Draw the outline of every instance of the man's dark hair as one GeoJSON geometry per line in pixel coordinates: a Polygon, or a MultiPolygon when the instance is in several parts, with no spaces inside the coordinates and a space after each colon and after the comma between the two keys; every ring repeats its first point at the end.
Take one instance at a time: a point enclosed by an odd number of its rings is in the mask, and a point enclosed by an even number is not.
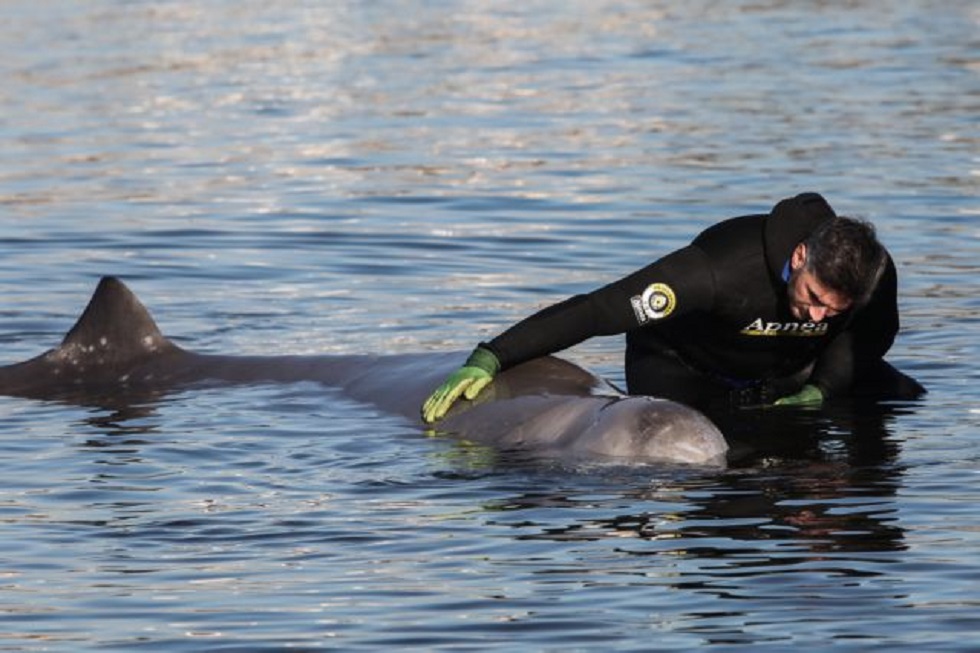
{"type": "Polygon", "coordinates": [[[814,273],[819,281],[835,291],[843,294],[859,304],[866,301],[874,289],[884,267],[886,259],[885,249],[877,239],[874,225],[864,220],[839,216],[826,221],[816,228],[805,241],[807,252],[807,269],[814,273]]]}

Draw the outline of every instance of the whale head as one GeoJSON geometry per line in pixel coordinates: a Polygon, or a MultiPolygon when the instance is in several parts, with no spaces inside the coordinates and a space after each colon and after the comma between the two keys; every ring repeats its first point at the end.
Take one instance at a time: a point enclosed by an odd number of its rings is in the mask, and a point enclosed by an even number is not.
{"type": "Polygon", "coordinates": [[[703,414],[682,404],[647,396],[628,396],[609,403],[598,412],[595,423],[565,445],[569,450],[579,454],[696,464],[721,465],[725,463],[728,444],[719,429],[703,414]]]}

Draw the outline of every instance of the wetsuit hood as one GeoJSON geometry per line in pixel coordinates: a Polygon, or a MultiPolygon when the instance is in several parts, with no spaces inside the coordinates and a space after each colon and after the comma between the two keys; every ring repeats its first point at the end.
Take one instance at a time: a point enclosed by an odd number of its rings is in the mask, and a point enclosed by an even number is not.
{"type": "Polygon", "coordinates": [[[765,219],[764,230],[764,238],[765,254],[770,273],[775,280],[781,280],[784,268],[797,244],[805,240],[816,227],[826,220],[836,217],[835,212],[824,198],[816,193],[808,192],[779,201],[765,219]]]}

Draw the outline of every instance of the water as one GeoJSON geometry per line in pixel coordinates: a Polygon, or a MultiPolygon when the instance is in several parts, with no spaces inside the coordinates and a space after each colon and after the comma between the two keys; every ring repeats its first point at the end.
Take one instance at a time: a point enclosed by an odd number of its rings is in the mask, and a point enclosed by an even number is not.
{"type": "MultiPolygon", "coordinates": [[[[123,276],[177,342],[203,352],[392,353],[465,349],[546,303],[609,281],[686,242],[701,228],[728,215],[767,210],[777,199],[805,190],[823,191],[839,211],[872,217],[900,267],[903,331],[889,358],[930,387],[928,398],[874,413],[745,418],[750,444],[725,472],[645,466],[531,464],[426,435],[401,421],[308,385],[184,392],[147,405],[101,410],[0,397],[0,648],[13,651],[142,650],[165,651],[412,648],[430,650],[781,650],[834,645],[841,650],[969,650],[980,634],[977,426],[980,169],[980,9],[967,0],[827,3],[753,2],[183,2],[4,2],[0,102],[0,339],[5,363],[24,359],[58,343],[103,273],[123,276]]],[[[568,356],[619,383],[622,340],[609,337],[578,346],[568,356]]]]}

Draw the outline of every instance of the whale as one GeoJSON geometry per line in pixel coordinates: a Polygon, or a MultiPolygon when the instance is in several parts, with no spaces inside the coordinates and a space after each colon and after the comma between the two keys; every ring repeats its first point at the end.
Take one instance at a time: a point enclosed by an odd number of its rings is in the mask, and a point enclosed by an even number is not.
{"type": "Polygon", "coordinates": [[[505,451],[548,458],[629,461],[725,466],[728,446],[722,433],[704,414],[679,403],[654,397],[625,395],[609,382],[567,360],[552,356],[542,357],[504,371],[474,401],[460,401],[435,425],[423,424],[419,408],[427,396],[461,362],[463,352],[428,352],[403,354],[255,355],[227,355],[195,352],[178,345],[164,335],[146,307],[120,278],[108,276],[101,278],[85,309],[59,345],[31,359],[0,367],[0,395],[81,405],[142,401],[200,387],[311,382],[335,389],[348,398],[400,417],[420,429],[505,451]]]}

